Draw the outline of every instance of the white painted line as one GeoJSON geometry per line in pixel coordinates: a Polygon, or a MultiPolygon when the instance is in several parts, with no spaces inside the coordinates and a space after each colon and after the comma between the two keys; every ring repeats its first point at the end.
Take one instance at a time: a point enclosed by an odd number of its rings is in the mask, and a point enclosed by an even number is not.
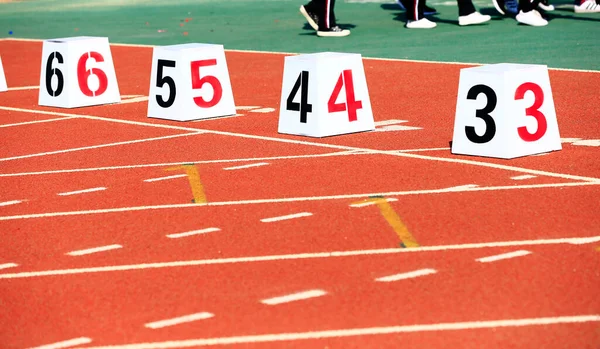
{"type": "Polygon", "coordinates": [[[411,333],[468,330],[494,328],[506,328],[532,326],[543,326],[559,324],[595,322],[600,322],[600,314],[587,315],[537,318],[514,319],[479,321],[410,325],[329,330],[319,331],[282,333],[240,336],[195,339],[179,340],[173,340],[161,342],[137,343],[93,347],[89,347],[85,349],[165,349],[234,344],[266,343],[315,339],[336,338],[373,335],[381,335],[401,333],[411,333]]]}
{"type": "Polygon", "coordinates": [[[261,109],[256,109],[250,110],[250,112],[259,113],[268,113],[272,112],[276,110],[275,108],[259,108],[261,109]]]}
{"type": "Polygon", "coordinates": [[[80,194],[94,192],[106,190],[108,188],[104,187],[94,187],[96,188],[92,188],[75,191],[59,193],[56,195],[63,196],[75,195],[80,194]]]}
{"type": "Polygon", "coordinates": [[[244,110],[242,111],[248,110],[262,108],[259,106],[236,106],[235,109],[238,110],[244,110]]]}
{"type": "Polygon", "coordinates": [[[304,212],[300,213],[288,215],[276,217],[261,219],[261,222],[263,222],[267,223],[280,221],[285,220],[298,218],[312,216],[312,213],[307,212],[304,212]]]}
{"type": "Polygon", "coordinates": [[[40,347],[30,348],[33,349],[59,349],[71,347],[84,344],[88,344],[92,342],[91,338],[81,337],[51,344],[39,346],[40,347]]]}
{"type": "Polygon", "coordinates": [[[0,264],[0,269],[5,269],[9,268],[16,267],[19,265],[15,263],[3,263],[5,264],[0,264]]]}
{"type": "Polygon", "coordinates": [[[309,290],[305,291],[287,295],[261,300],[261,303],[272,305],[276,305],[295,301],[308,299],[322,296],[328,293],[322,290],[309,290]]]}
{"type": "Polygon", "coordinates": [[[214,317],[214,314],[206,312],[202,312],[198,313],[192,314],[171,319],[158,321],[145,324],[146,328],[156,329],[176,325],[189,322],[200,320],[208,319],[214,317]]]}
{"type": "Polygon", "coordinates": [[[538,176],[530,175],[522,175],[520,176],[510,177],[511,179],[516,180],[523,180],[535,178],[538,176]]]}
{"type": "Polygon", "coordinates": [[[152,178],[144,180],[144,182],[153,182],[167,180],[171,179],[187,177],[187,175],[185,174],[180,174],[176,175],[173,175],[164,177],[152,178]]]}
{"type": "Polygon", "coordinates": [[[469,189],[477,188],[479,186],[476,184],[469,184],[465,185],[457,186],[446,188],[447,191],[463,191],[469,189]]]}
{"type": "Polygon", "coordinates": [[[78,256],[101,252],[122,248],[122,246],[117,244],[112,244],[114,245],[110,245],[93,248],[81,250],[74,251],[66,253],[67,255],[74,256],[78,256]]]}
{"type": "Polygon", "coordinates": [[[241,114],[237,113],[235,114],[226,116],[214,117],[201,119],[195,120],[191,120],[191,122],[203,122],[207,121],[220,120],[224,119],[237,117],[244,116],[244,114],[241,114]]]}
{"type": "Polygon", "coordinates": [[[369,193],[338,195],[307,197],[264,199],[234,201],[212,202],[201,204],[189,203],[126,207],[76,211],[72,211],[41,213],[10,216],[0,216],[0,221],[9,220],[41,218],[111,213],[120,212],[126,212],[180,208],[188,208],[195,209],[205,206],[230,206],[293,202],[321,201],[330,200],[339,200],[367,198],[375,196],[395,196],[418,195],[462,192],[507,190],[573,187],[600,185],[600,182],[583,182],[561,183],[526,185],[518,185],[491,187],[485,187],[467,188],[463,190],[450,189],[416,190],[396,192],[376,193],[369,193]]]}
{"type": "Polygon", "coordinates": [[[32,90],[39,89],[39,86],[22,86],[20,87],[14,87],[8,88],[8,91],[13,91],[28,90],[32,90]]]}
{"type": "MultiPolygon", "coordinates": [[[[373,201],[368,201],[361,203],[351,204],[348,206],[358,208],[367,206],[374,205],[377,203],[373,201]]],[[[394,198],[386,198],[385,201],[389,202],[393,202],[398,201],[398,199],[394,198]]]]}
{"type": "Polygon", "coordinates": [[[209,228],[198,230],[180,233],[170,234],[166,235],[167,237],[172,238],[178,238],[191,236],[201,234],[205,234],[207,233],[221,231],[219,230],[221,229],[213,227],[209,228]]]}
{"type": "Polygon", "coordinates": [[[436,274],[436,270],[432,269],[421,269],[415,271],[397,274],[378,278],[377,277],[376,281],[385,282],[391,282],[401,280],[418,277],[432,274],[436,274]]]}
{"type": "Polygon", "coordinates": [[[149,97],[147,96],[139,96],[141,97],[137,97],[126,99],[122,99],[120,103],[118,104],[125,104],[132,103],[143,102],[148,101],[149,97]]]}
{"type": "Polygon", "coordinates": [[[476,259],[478,261],[484,263],[489,262],[493,262],[501,260],[513,258],[528,255],[532,253],[529,251],[523,250],[519,250],[513,252],[507,253],[476,259]]]}
{"type": "Polygon", "coordinates": [[[590,237],[530,240],[494,242],[431,246],[410,248],[399,248],[321,252],[278,255],[271,255],[213,259],[164,262],[109,266],[67,269],[62,269],[16,273],[0,274],[0,279],[26,278],[33,277],[78,274],[105,272],[137,270],[211,265],[264,262],[296,260],[361,256],[381,255],[458,250],[490,248],[500,247],[566,244],[588,243],[600,241],[600,236],[590,237]]]}
{"type": "Polygon", "coordinates": [[[30,121],[18,123],[0,125],[0,128],[12,127],[19,126],[35,124],[42,123],[60,121],[72,119],[79,118],[78,116],[67,116],[69,117],[65,117],[57,118],[40,120],[30,121]]]}
{"type": "Polygon", "coordinates": [[[13,201],[0,202],[0,207],[4,206],[8,206],[18,204],[23,202],[20,200],[11,200],[13,201]]]}
{"type": "Polygon", "coordinates": [[[244,169],[249,168],[262,166],[269,165],[269,163],[263,162],[259,163],[257,163],[245,165],[230,167],[223,168],[223,170],[231,170],[244,169]]]}

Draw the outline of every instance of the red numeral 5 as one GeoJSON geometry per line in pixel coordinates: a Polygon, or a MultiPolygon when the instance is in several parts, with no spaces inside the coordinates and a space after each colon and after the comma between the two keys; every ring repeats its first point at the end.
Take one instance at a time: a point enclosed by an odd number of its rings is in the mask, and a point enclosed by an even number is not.
{"type": "Polygon", "coordinates": [[[212,99],[207,101],[201,96],[193,98],[196,105],[202,108],[209,108],[214,106],[220,102],[222,95],[222,87],[219,80],[214,76],[208,75],[200,78],[200,67],[213,66],[217,64],[216,59],[211,59],[207,60],[191,61],[192,83],[192,89],[201,89],[204,84],[208,83],[212,87],[214,92],[212,99]]]}

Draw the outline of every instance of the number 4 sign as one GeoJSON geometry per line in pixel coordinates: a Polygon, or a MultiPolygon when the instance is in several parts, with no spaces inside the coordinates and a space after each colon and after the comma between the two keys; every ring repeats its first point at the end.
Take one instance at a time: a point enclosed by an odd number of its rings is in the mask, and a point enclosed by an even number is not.
{"type": "Polygon", "coordinates": [[[453,154],[475,155],[508,159],[562,149],[548,72],[546,66],[502,63],[478,67],[461,69],[460,75],[453,137],[452,148],[453,154]]]}
{"type": "Polygon", "coordinates": [[[148,117],[180,121],[185,121],[231,115],[236,113],[233,95],[223,45],[203,44],[192,43],[186,44],[155,47],[153,53],[148,109],[148,117]]]}
{"type": "Polygon", "coordinates": [[[71,108],[120,102],[120,96],[111,53],[108,38],[98,37],[81,37],[45,40],[43,44],[40,80],[40,87],[38,101],[38,105],[71,108]]]}
{"type": "Polygon", "coordinates": [[[365,131],[376,129],[375,128],[361,54],[322,52],[324,53],[309,54],[285,57],[284,71],[282,87],[278,132],[290,134],[317,137],[321,137],[365,131]]]}

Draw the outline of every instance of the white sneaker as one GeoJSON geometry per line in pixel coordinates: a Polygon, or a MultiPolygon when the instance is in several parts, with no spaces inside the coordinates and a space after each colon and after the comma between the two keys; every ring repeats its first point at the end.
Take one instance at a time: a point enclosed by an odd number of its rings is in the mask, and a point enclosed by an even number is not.
{"type": "Polygon", "coordinates": [[[596,13],[600,12],[600,4],[593,0],[586,0],[578,5],[574,5],[574,12],[577,13],[596,13]]]}
{"type": "Polygon", "coordinates": [[[478,12],[474,12],[470,14],[465,16],[459,16],[458,21],[460,26],[479,24],[489,21],[492,17],[488,15],[482,15],[482,14],[478,12]]]}
{"type": "Polygon", "coordinates": [[[409,20],[406,25],[407,28],[414,29],[430,29],[436,27],[436,23],[431,21],[426,18],[423,18],[419,20],[409,20]]]}
{"type": "Polygon", "coordinates": [[[543,18],[540,13],[536,10],[532,10],[528,12],[526,12],[520,11],[515,17],[518,22],[521,23],[533,26],[544,26],[548,24],[548,21],[543,18]]]}
{"type": "Polygon", "coordinates": [[[555,10],[555,7],[551,4],[550,4],[548,0],[543,0],[545,1],[541,1],[538,5],[538,8],[545,11],[550,12],[555,10]]]}

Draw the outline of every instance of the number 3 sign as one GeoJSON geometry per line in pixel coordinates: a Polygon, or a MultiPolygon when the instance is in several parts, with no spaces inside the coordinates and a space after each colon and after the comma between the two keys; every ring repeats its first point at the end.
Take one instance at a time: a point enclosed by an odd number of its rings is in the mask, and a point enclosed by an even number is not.
{"type": "Polygon", "coordinates": [[[120,102],[120,96],[111,53],[108,38],[96,37],[74,37],[70,38],[45,40],[43,44],[38,105],[71,108],[120,102]]]}
{"type": "Polygon", "coordinates": [[[154,48],[152,66],[148,110],[148,117],[180,121],[185,121],[231,115],[236,113],[233,96],[223,45],[203,44],[192,43],[190,44],[173,45],[154,48]]]}
{"type": "Polygon", "coordinates": [[[485,156],[508,159],[562,149],[548,72],[546,66],[503,63],[478,67],[461,69],[458,92],[452,147],[452,153],[457,154],[485,156]]]}

